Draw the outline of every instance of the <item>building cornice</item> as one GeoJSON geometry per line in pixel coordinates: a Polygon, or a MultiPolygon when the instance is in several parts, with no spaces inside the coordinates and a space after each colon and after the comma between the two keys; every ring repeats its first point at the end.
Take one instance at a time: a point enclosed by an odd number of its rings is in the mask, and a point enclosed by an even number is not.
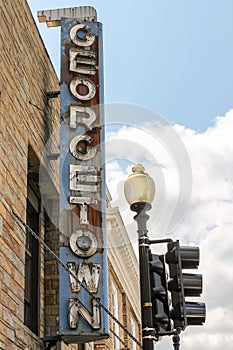
{"type": "Polygon", "coordinates": [[[131,301],[135,312],[138,318],[140,319],[140,313],[139,302],[140,298],[139,287],[139,272],[138,261],[126,230],[118,208],[113,208],[109,207],[111,208],[107,208],[107,212],[106,216],[107,220],[107,234],[108,256],[111,263],[120,281],[131,301]]]}

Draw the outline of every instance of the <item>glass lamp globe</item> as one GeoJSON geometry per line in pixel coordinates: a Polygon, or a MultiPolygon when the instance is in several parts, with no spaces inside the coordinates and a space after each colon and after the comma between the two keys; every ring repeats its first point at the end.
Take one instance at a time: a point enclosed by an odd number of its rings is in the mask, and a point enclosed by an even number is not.
{"type": "Polygon", "coordinates": [[[132,205],[136,203],[147,203],[151,204],[154,198],[155,194],[155,185],[153,180],[148,174],[144,172],[145,168],[140,164],[137,164],[132,167],[132,174],[130,174],[124,184],[124,190],[126,199],[130,205],[132,205]]]}

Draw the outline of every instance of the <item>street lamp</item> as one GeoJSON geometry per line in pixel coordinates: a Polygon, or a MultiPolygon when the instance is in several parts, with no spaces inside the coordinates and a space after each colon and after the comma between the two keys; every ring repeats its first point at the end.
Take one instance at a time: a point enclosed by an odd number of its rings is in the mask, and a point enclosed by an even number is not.
{"type": "Polygon", "coordinates": [[[152,306],[150,288],[149,254],[149,239],[147,235],[148,232],[146,223],[149,217],[146,212],[151,209],[151,204],[155,195],[155,187],[153,179],[148,174],[144,172],[145,168],[140,164],[135,164],[132,169],[133,173],[129,175],[124,185],[124,190],[126,199],[130,205],[130,209],[137,213],[134,218],[137,223],[138,227],[139,261],[140,279],[141,307],[142,340],[143,344],[143,350],[153,350],[154,348],[155,332],[153,327],[152,312],[152,306]]]}

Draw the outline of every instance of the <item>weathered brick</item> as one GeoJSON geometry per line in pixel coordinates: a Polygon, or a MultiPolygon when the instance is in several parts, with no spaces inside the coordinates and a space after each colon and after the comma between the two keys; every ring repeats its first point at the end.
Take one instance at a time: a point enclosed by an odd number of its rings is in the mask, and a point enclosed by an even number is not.
{"type": "Polygon", "coordinates": [[[1,215],[0,216],[0,238],[2,236],[3,230],[3,219],[1,215]]]}
{"type": "Polygon", "coordinates": [[[52,294],[46,294],[46,304],[49,305],[56,305],[56,294],[54,293],[52,294]]]}
{"type": "Polygon", "coordinates": [[[10,298],[5,289],[6,288],[2,288],[0,296],[0,301],[4,307],[5,307],[11,312],[14,314],[16,314],[16,310],[17,306],[16,302],[10,298]]]}
{"type": "Polygon", "coordinates": [[[52,282],[51,287],[52,289],[57,290],[58,290],[59,286],[59,279],[58,278],[56,279],[52,279],[51,284],[52,282]]]}
{"type": "MultiPolygon", "coordinates": [[[[7,258],[1,251],[0,254],[1,267],[7,274],[11,275],[12,269],[12,265],[7,258]]],[[[0,238],[0,244],[4,244],[2,240],[0,238]]]]}
{"type": "Polygon", "coordinates": [[[20,269],[22,270],[20,271],[16,269],[13,269],[12,272],[11,277],[12,275],[12,277],[15,281],[16,283],[20,285],[24,288],[24,270],[20,269]]]}
{"type": "Polygon", "coordinates": [[[0,214],[1,218],[5,219],[6,217],[6,209],[2,202],[0,200],[0,214]]]}
{"type": "Polygon", "coordinates": [[[47,316],[47,324],[51,327],[56,327],[57,326],[56,317],[52,316],[47,316]]]}

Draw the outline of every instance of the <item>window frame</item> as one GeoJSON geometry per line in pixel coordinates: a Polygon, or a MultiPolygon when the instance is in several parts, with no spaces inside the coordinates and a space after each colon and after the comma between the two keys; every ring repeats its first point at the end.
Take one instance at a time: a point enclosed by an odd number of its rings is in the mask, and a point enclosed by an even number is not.
{"type": "MultiPolygon", "coordinates": [[[[114,316],[118,319],[119,317],[119,307],[118,292],[116,287],[114,283],[112,281],[112,291],[111,295],[112,301],[112,312],[114,316]]],[[[118,338],[116,337],[118,336],[119,338],[119,325],[115,322],[113,322],[113,330],[114,332],[117,336],[115,336],[114,334],[114,350],[119,350],[120,348],[120,342],[118,338]]]]}
{"type": "MultiPolygon", "coordinates": [[[[135,320],[131,317],[131,333],[136,339],[136,324],[135,320]]],[[[132,350],[136,350],[137,349],[137,345],[136,342],[132,340],[132,350]]]]}
{"type": "MultiPolygon", "coordinates": [[[[40,319],[40,245],[36,238],[32,236],[30,232],[26,229],[25,253],[25,257],[24,296],[24,324],[35,334],[39,337],[40,319]]],[[[33,231],[40,236],[40,219],[41,205],[39,191],[37,187],[32,180],[28,175],[27,192],[26,222],[33,231]]]]}

